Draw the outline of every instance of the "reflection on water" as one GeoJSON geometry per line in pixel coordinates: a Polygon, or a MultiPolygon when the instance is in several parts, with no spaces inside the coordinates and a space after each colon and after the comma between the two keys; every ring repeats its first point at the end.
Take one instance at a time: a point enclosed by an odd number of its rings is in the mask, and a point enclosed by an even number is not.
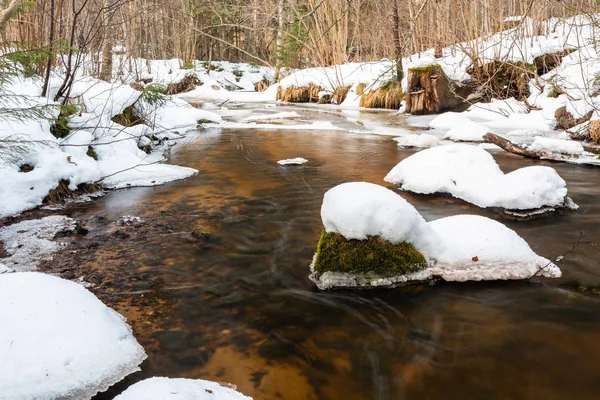
{"type": "MultiPolygon", "coordinates": [[[[243,393],[258,399],[376,399],[427,398],[528,399],[595,398],[600,390],[600,300],[591,288],[600,286],[600,253],[584,244],[565,259],[563,279],[534,284],[518,282],[447,284],[408,287],[385,291],[318,293],[306,277],[320,230],[320,204],[325,190],[345,181],[366,181],[382,184],[387,171],[412,152],[398,150],[391,138],[356,135],[341,132],[251,131],[201,131],[198,138],[173,155],[173,162],[198,169],[200,174],[187,180],[153,188],[140,188],[114,192],[99,201],[86,213],[103,215],[111,219],[129,212],[146,218],[155,233],[125,241],[116,249],[103,249],[102,257],[117,268],[115,307],[127,317],[150,356],[135,380],[154,375],[211,379],[235,383],[243,393]],[[275,161],[299,156],[310,160],[303,167],[280,167],[275,161]],[[194,241],[186,233],[192,231],[212,233],[209,241],[194,241]]],[[[568,182],[570,194],[582,209],[531,222],[503,221],[525,238],[539,254],[551,258],[567,251],[577,239],[579,230],[587,231],[586,240],[600,241],[600,170],[586,167],[552,164],[568,182]]],[[[501,219],[495,211],[481,210],[452,198],[404,195],[429,220],[459,213],[473,213],[501,219]]],[[[544,164],[497,153],[496,158],[506,172],[530,164],[544,164]]]]}

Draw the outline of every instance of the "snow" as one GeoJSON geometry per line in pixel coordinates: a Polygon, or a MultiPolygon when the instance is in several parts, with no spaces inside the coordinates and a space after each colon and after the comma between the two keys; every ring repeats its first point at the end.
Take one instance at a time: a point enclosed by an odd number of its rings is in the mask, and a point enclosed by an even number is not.
{"type": "Polygon", "coordinates": [[[379,236],[393,243],[409,242],[418,247],[427,247],[426,240],[432,240],[432,236],[424,226],[425,221],[415,208],[394,192],[375,184],[364,182],[352,182],[339,185],[325,193],[321,209],[321,218],[326,231],[339,233],[347,239],[365,240],[369,236],[379,236]]]}
{"type": "Polygon", "coordinates": [[[221,400],[252,400],[252,398],[243,395],[228,385],[210,381],[178,378],[155,377],[143,380],[131,386],[113,400],[212,400],[216,399],[221,400]]]}
{"type": "Polygon", "coordinates": [[[427,223],[414,207],[399,195],[381,186],[364,182],[353,182],[339,185],[331,189],[325,194],[321,210],[321,218],[326,231],[339,233],[347,239],[365,240],[369,236],[379,236],[393,243],[409,242],[427,258],[428,267],[423,271],[407,275],[375,278],[364,275],[328,271],[322,274],[312,273],[310,277],[322,290],[338,287],[370,287],[381,286],[390,287],[413,281],[426,281],[436,277],[449,281],[528,279],[535,275],[555,278],[561,276],[561,270],[548,260],[537,255],[519,235],[499,222],[481,216],[461,215],[444,218],[427,223]]]}
{"type": "Polygon", "coordinates": [[[243,119],[243,122],[258,122],[271,121],[285,119],[291,119],[301,117],[297,112],[291,111],[293,112],[283,112],[272,114],[262,114],[250,116],[243,119]]]}
{"type": "Polygon", "coordinates": [[[443,138],[455,141],[466,141],[479,142],[484,140],[482,136],[489,132],[490,132],[490,128],[482,124],[470,121],[458,126],[455,126],[448,131],[443,138]]]}
{"type": "Polygon", "coordinates": [[[455,144],[423,150],[403,160],[386,175],[384,181],[401,185],[403,190],[424,194],[441,193],[449,193],[453,196],[482,207],[498,207],[511,210],[536,209],[544,207],[560,207],[564,205],[567,192],[566,183],[553,168],[541,166],[532,166],[519,169],[508,174],[503,173],[491,155],[485,150],[478,147],[464,144],[455,144]]]}
{"type": "Polygon", "coordinates": [[[24,221],[11,225],[0,228],[0,240],[5,250],[10,256],[6,258],[1,258],[6,267],[19,272],[35,270],[38,262],[52,258],[52,254],[60,249],[61,244],[53,240],[57,233],[66,231],[69,232],[74,230],[75,222],[73,219],[63,216],[49,216],[41,219],[24,221]]]}
{"type": "Polygon", "coordinates": [[[576,141],[571,140],[555,139],[537,136],[536,136],[533,143],[527,147],[528,149],[534,151],[538,151],[559,153],[574,154],[581,154],[585,151],[581,143],[576,141]]]}
{"type": "Polygon", "coordinates": [[[2,359],[0,366],[0,399],[87,399],[139,369],[138,365],[146,358],[145,352],[135,339],[130,328],[123,317],[103,304],[91,293],[79,284],[48,275],[30,272],[20,273],[9,273],[0,275],[0,334],[0,352],[2,359]]]}
{"type": "Polygon", "coordinates": [[[405,136],[394,138],[393,140],[397,142],[399,147],[411,147],[424,148],[436,146],[440,140],[438,137],[428,134],[410,134],[405,136]]]}
{"type": "Polygon", "coordinates": [[[307,162],[308,162],[308,160],[300,157],[296,157],[298,158],[280,160],[276,162],[280,165],[301,165],[307,162]]]}
{"type": "Polygon", "coordinates": [[[428,126],[433,129],[450,129],[464,125],[472,122],[463,113],[451,112],[447,112],[441,114],[436,117],[430,122],[428,126]]]}
{"type": "Polygon", "coordinates": [[[227,122],[220,127],[224,129],[253,129],[276,130],[343,130],[343,129],[334,125],[328,121],[318,121],[313,123],[289,125],[277,124],[265,124],[261,123],[259,124],[254,122],[250,123],[231,122],[227,122]]]}
{"type": "MultiPolygon", "coordinates": [[[[60,140],[50,133],[51,122],[58,114],[58,105],[40,97],[42,83],[39,78],[19,78],[2,85],[3,106],[24,109],[51,105],[45,115],[33,115],[24,119],[5,115],[0,119],[0,140],[11,140],[2,151],[0,158],[0,219],[41,205],[45,196],[63,180],[68,181],[70,190],[75,190],[80,184],[101,182],[108,188],[156,185],[190,176],[198,172],[193,169],[163,164],[165,160],[164,154],[176,140],[183,138],[185,134],[174,131],[195,129],[199,119],[221,122],[221,117],[209,111],[194,108],[183,100],[166,96],[160,101],[150,104],[142,94],[127,85],[106,82],[87,76],[79,76],[75,80],[71,94],[79,112],[71,116],[68,123],[72,130],[66,138],[60,140]],[[150,124],[126,127],[113,122],[112,118],[131,105],[150,124]],[[162,144],[156,143],[151,154],[147,154],[139,148],[152,144],[154,139],[160,139],[162,144]],[[89,145],[97,153],[98,161],[87,155],[89,145]],[[29,172],[21,172],[19,167],[27,163],[34,168],[29,172]]],[[[50,83],[50,98],[56,92],[61,81],[60,76],[54,73],[50,83]]]]}

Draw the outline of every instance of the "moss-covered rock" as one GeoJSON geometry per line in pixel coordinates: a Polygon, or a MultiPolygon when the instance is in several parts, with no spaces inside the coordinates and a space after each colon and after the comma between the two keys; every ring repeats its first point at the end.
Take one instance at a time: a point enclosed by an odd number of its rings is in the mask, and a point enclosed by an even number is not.
{"type": "Polygon", "coordinates": [[[139,125],[145,123],[144,119],[138,114],[133,106],[129,106],[123,110],[123,112],[113,117],[112,121],[123,126],[128,127],[139,125]]]}
{"type": "Polygon", "coordinates": [[[384,277],[402,275],[417,272],[427,267],[427,262],[425,258],[412,244],[404,242],[399,244],[394,244],[376,236],[371,236],[366,240],[348,240],[338,233],[330,233],[323,230],[317,248],[313,269],[316,273],[339,272],[374,275],[384,277]]]}
{"type": "Polygon", "coordinates": [[[69,117],[77,112],[77,107],[74,105],[69,104],[63,105],[60,108],[59,114],[52,125],[50,127],[50,133],[57,138],[63,138],[67,137],[71,133],[71,129],[68,124],[69,122],[69,117]]]}

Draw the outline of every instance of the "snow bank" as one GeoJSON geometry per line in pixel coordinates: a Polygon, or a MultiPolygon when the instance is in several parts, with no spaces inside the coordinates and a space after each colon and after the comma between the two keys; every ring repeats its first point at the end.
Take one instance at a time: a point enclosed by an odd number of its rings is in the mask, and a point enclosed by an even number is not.
{"type": "Polygon", "coordinates": [[[61,244],[53,240],[56,234],[60,232],[73,232],[76,223],[73,219],[63,216],[49,216],[41,219],[25,221],[0,228],[0,240],[5,250],[10,256],[6,258],[1,258],[6,267],[19,272],[35,270],[38,262],[52,258],[52,254],[60,249],[61,244]]]}
{"type": "Polygon", "coordinates": [[[399,147],[411,147],[424,148],[436,146],[440,140],[438,137],[428,134],[410,134],[405,136],[394,138],[392,139],[397,142],[399,147]]]}
{"type": "Polygon", "coordinates": [[[2,361],[0,365],[0,399],[88,399],[139,369],[138,365],[146,358],[143,348],[137,343],[123,317],[103,304],[92,294],[79,284],[48,275],[37,273],[10,273],[0,275],[0,350],[2,361]]]}
{"type": "Polygon", "coordinates": [[[545,207],[559,207],[564,206],[567,194],[566,183],[555,170],[549,167],[535,166],[522,168],[505,175],[488,152],[476,146],[454,144],[424,150],[406,158],[390,171],[384,179],[387,182],[403,185],[401,189],[424,194],[447,193],[481,207],[498,207],[509,210],[539,209],[545,207]]]}
{"type": "Polygon", "coordinates": [[[573,140],[554,139],[536,136],[533,143],[527,147],[529,150],[555,153],[574,154],[578,155],[583,153],[584,149],[581,143],[573,140]]]}
{"type": "Polygon", "coordinates": [[[308,160],[300,157],[299,157],[291,159],[279,160],[277,163],[280,165],[301,165],[309,161],[308,160]]]}
{"type": "Polygon", "coordinates": [[[131,386],[121,394],[117,396],[114,400],[217,400],[251,400],[253,399],[242,394],[224,384],[203,380],[185,379],[179,378],[153,377],[139,382],[131,386]]]}
{"type": "Polygon", "coordinates": [[[383,276],[379,277],[330,271],[320,274],[313,272],[310,278],[323,290],[338,287],[365,287],[384,286],[389,287],[412,281],[424,281],[436,277],[449,281],[526,279],[536,275],[548,277],[561,277],[561,270],[550,261],[535,254],[522,238],[502,224],[484,217],[469,215],[449,217],[427,223],[413,206],[396,193],[377,185],[363,182],[344,183],[331,189],[325,194],[321,210],[322,221],[327,232],[336,232],[348,239],[364,240],[369,236],[379,236],[393,243],[409,242],[428,259],[428,269],[416,273],[400,276],[383,276]]]}
{"type": "MultiPolygon", "coordinates": [[[[173,144],[172,140],[181,139],[185,134],[175,133],[175,129],[194,129],[199,119],[220,122],[221,117],[211,112],[194,108],[183,100],[167,97],[151,105],[141,93],[126,85],[113,84],[85,76],[76,78],[71,94],[79,111],[68,118],[68,125],[72,130],[67,137],[60,139],[51,134],[51,124],[58,115],[59,105],[40,97],[42,82],[37,78],[20,78],[4,83],[0,89],[3,97],[2,107],[28,109],[50,106],[44,115],[30,115],[23,119],[14,117],[12,112],[0,117],[0,141],[7,140],[0,152],[0,219],[40,205],[49,191],[56,188],[61,180],[68,181],[69,190],[76,190],[80,184],[101,182],[108,188],[145,185],[155,185],[190,176],[198,171],[161,163],[165,160],[163,153],[173,144]],[[149,125],[123,126],[111,120],[131,105],[149,125]],[[20,168],[25,163],[34,169],[24,173],[20,168]],[[154,150],[151,154],[146,154],[141,148],[154,150]],[[96,157],[90,156],[90,145],[96,157]]],[[[62,78],[55,74],[50,81],[50,98],[57,90],[62,78]]]]}

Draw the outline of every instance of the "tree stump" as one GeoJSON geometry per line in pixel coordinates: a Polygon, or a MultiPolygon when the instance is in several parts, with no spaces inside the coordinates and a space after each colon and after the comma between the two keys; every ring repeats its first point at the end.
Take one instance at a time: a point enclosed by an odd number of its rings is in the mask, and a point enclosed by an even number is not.
{"type": "Polygon", "coordinates": [[[455,108],[464,102],[461,91],[462,87],[448,78],[439,65],[430,65],[430,66],[418,68],[409,68],[407,77],[406,112],[416,115],[434,114],[444,112],[455,108]]]}

